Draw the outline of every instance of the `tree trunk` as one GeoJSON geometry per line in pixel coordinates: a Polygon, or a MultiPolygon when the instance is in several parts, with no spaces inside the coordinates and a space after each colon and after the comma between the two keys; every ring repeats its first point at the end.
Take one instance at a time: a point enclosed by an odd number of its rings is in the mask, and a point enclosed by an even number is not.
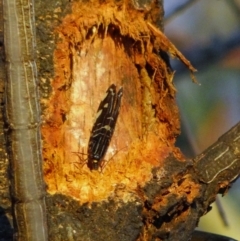
{"type": "Polygon", "coordinates": [[[210,205],[215,199],[217,193],[225,193],[231,182],[239,175],[240,159],[240,125],[235,126],[229,133],[220,138],[218,142],[193,160],[186,160],[175,144],[176,137],[180,132],[178,111],[175,98],[176,91],[173,82],[174,73],[170,66],[167,53],[178,58],[190,69],[191,73],[195,70],[185,58],[156,26],[163,28],[163,11],[162,2],[105,2],[49,1],[37,1],[35,5],[38,61],[37,61],[40,86],[42,111],[43,169],[48,193],[46,197],[49,237],[50,241],[65,240],[119,240],[123,241],[136,240],[189,240],[201,216],[208,211],[210,205]]]}
{"type": "Polygon", "coordinates": [[[33,2],[30,0],[21,1],[17,0],[3,0],[4,32],[4,44],[7,80],[5,86],[5,119],[7,148],[10,161],[10,168],[11,194],[14,226],[15,230],[14,235],[14,240],[25,241],[29,240],[42,241],[47,240],[47,224],[45,198],[45,192],[42,167],[42,153],[40,131],[40,109],[37,85],[36,51],[35,28],[33,2]]]}

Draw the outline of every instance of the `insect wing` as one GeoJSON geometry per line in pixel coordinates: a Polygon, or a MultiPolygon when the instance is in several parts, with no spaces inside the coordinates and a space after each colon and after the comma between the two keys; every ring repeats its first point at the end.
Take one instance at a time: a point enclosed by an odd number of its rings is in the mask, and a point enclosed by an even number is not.
{"type": "Polygon", "coordinates": [[[93,127],[91,136],[89,142],[88,155],[91,160],[95,159],[101,161],[106,152],[112,136],[116,123],[119,112],[123,90],[121,87],[116,96],[116,85],[111,85],[107,91],[107,94],[103,101],[99,105],[97,117],[95,123],[93,127]]]}
{"type": "Polygon", "coordinates": [[[98,152],[94,153],[96,154],[96,158],[99,154],[100,159],[104,156],[107,150],[109,144],[111,140],[116,124],[118,116],[121,103],[122,93],[123,95],[123,89],[121,88],[118,92],[118,93],[116,96],[115,94],[113,106],[106,117],[104,122],[100,129],[96,130],[98,146],[99,144],[98,152]]]}
{"type": "Polygon", "coordinates": [[[105,122],[109,115],[113,112],[115,99],[116,93],[116,87],[113,83],[108,89],[106,92],[106,97],[102,100],[100,104],[97,112],[97,116],[93,127],[92,132],[93,132],[99,129],[105,122]]]}
{"type": "Polygon", "coordinates": [[[107,117],[110,116],[114,106],[115,97],[116,93],[116,87],[113,83],[108,89],[106,92],[106,96],[101,102],[99,106],[96,119],[92,129],[88,147],[88,155],[90,159],[95,159],[99,160],[102,156],[101,153],[101,148],[104,142],[102,133],[104,132],[104,128],[106,121],[107,117]]]}

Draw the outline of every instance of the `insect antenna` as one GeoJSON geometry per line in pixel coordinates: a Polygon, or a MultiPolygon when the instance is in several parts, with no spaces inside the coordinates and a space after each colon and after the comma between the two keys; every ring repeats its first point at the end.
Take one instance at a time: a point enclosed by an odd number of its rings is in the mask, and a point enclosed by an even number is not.
{"type": "Polygon", "coordinates": [[[80,162],[71,162],[76,165],[74,166],[78,168],[79,168],[79,166],[80,164],[81,166],[80,165],[81,169],[85,164],[86,166],[88,158],[89,157],[83,158],[84,154],[86,156],[88,155],[86,154],[82,151],[83,152],[70,152],[74,154],[79,158],[80,162]]]}

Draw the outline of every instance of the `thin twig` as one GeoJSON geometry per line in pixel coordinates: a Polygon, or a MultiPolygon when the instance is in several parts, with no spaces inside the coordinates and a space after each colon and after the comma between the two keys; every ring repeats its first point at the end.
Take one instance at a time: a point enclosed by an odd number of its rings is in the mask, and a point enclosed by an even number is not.
{"type": "MultiPolygon", "coordinates": [[[[240,33],[239,31],[235,31],[226,39],[221,39],[216,37],[212,37],[212,40],[206,45],[201,45],[197,42],[193,47],[192,45],[190,49],[182,50],[183,55],[186,56],[197,69],[202,69],[206,66],[209,66],[209,62],[214,64],[217,60],[218,61],[227,53],[237,47],[240,46],[240,33]]],[[[175,61],[171,63],[173,69],[177,71],[177,74],[186,72],[186,70],[182,64],[177,61],[175,61]]]]}

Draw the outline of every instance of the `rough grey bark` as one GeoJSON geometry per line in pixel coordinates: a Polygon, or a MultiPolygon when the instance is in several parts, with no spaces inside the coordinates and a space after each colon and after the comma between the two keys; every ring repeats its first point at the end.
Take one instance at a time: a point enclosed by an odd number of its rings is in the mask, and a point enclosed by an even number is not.
{"type": "Polygon", "coordinates": [[[45,198],[44,185],[42,171],[42,161],[40,135],[39,124],[40,126],[40,115],[39,100],[37,88],[37,70],[35,60],[35,53],[36,49],[35,36],[34,5],[32,0],[7,0],[3,1],[4,13],[4,41],[6,61],[7,82],[5,86],[6,99],[5,110],[7,129],[7,137],[11,170],[10,172],[11,178],[11,193],[13,204],[13,211],[15,232],[14,237],[16,240],[33,241],[42,241],[47,240],[47,232],[45,198]]]}

